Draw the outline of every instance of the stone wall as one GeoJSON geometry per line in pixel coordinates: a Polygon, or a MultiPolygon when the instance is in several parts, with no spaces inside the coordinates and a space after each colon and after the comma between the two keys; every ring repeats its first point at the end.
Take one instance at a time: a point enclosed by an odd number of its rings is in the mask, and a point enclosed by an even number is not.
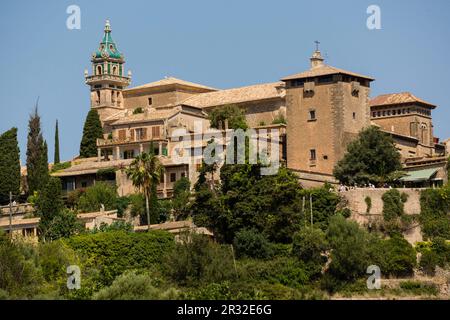
{"type": "MultiPolygon", "coordinates": [[[[382,198],[383,194],[389,190],[384,188],[370,189],[372,188],[356,188],[341,193],[346,202],[346,206],[352,211],[351,218],[362,225],[366,225],[379,222],[383,220],[383,203],[382,198]],[[365,198],[370,196],[372,205],[368,214],[365,198]]],[[[406,188],[397,190],[408,195],[408,199],[404,205],[404,212],[408,215],[413,215],[420,214],[420,193],[421,189],[413,189],[406,188]]],[[[420,226],[417,222],[414,222],[409,229],[404,234],[406,240],[413,244],[422,240],[422,236],[420,226]]]]}

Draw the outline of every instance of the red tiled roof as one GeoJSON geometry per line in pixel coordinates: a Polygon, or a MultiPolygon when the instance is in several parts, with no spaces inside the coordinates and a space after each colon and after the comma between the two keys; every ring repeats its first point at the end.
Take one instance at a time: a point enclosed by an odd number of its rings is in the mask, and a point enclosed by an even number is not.
{"type": "Polygon", "coordinates": [[[433,109],[437,107],[436,106],[417,97],[409,92],[404,92],[400,93],[396,93],[380,95],[370,100],[370,107],[377,106],[390,105],[394,105],[412,103],[417,103],[428,106],[433,109]]]}

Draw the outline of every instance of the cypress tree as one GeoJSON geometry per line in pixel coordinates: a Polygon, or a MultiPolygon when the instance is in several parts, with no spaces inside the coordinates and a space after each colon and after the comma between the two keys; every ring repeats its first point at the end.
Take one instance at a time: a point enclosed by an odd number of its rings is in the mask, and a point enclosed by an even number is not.
{"type": "Polygon", "coordinates": [[[29,127],[27,143],[27,159],[26,163],[27,167],[27,177],[28,193],[31,194],[35,191],[39,191],[43,189],[48,179],[48,164],[47,145],[43,138],[40,125],[40,118],[36,107],[34,111],[30,116],[29,123],[29,127]]]}
{"type": "Polygon", "coordinates": [[[9,198],[9,192],[11,192],[15,195],[18,195],[20,191],[20,164],[19,151],[17,136],[17,128],[14,127],[0,135],[0,202],[7,202],[9,198]]]}
{"type": "Polygon", "coordinates": [[[63,209],[64,205],[61,194],[61,182],[59,178],[55,177],[50,177],[41,192],[37,202],[37,207],[40,218],[39,228],[44,238],[49,228],[54,217],[60,213],[63,209]]]}
{"type": "Polygon", "coordinates": [[[60,163],[59,143],[59,133],[58,124],[58,120],[56,120],[55,133],[54,151],[54,164],[56,164],[60,163]]]}
{"type": "Polygon", "coordinates": [[[87,115],[83,130],[83,134],[82,139],[80,145],[80,157],[82,158],[93,157],[97,156],[97,147],[96,142],[97,138],[103,138],[103,131],[98,113],[95,109],[91,109],[87,115]]]}

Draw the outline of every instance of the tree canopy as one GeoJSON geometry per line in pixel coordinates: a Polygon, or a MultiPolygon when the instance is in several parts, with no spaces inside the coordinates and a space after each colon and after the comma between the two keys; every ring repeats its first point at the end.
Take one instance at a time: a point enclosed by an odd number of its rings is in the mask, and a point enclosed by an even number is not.
{"type": "Polygon", "coordinates": [[[56,164],[60,163],[60,159],[59,144],[59,135],[58,120],[56,120],[55,131],[54,151],[54,164],[56,164]]]}
{"type": "Polygon", "coordinates": [[[9,191],[14,195],[18,195],[20,190],[20,167],[19,150],[17,136],[17,128],[12,128],[0,135],[0,202],[7,201],[9,198],[9,191]]]}
{"type": "Polygon", "coordinates": [[[97,156],[97,147],[96,143],[98,138],[103,138],[103,131],[98,113],[95,109],[91,109],[88,114],[86,118],[83,130],[83,134],[82,139],[80,145],[80,157],[83,158],[93,157],[97,156]]]}
{"type": "Polygon", "coordinates": [[[244,112],[240,108],[235,105],[227,105],[227,106],[214,109],[209,114],[209,118],[211,127],[217,129],[222,129],[225,125],[225,121],[228,121],[228,129],[242,129],[244,130],[248,128],[246,121],[244,112]]]}
{"type": "Polygon", "coordinates": [[[40,118],[37,107],[36,107],[31,115],[30,114],[27,144],[27,159],[26,163],[27,167],[27,177],[28,193],[33,195],[33,192],[42,190],[46,184],[49,176],[48,169],[48,155],[47,144],[44,140],[41,130],[40,118]]]}
{"type": "Polygon", "coordinates": [[[400,154],[396,149],[392,137],[385,133],[375,126],[372,126],[360,132],[357,138],[348,145],[347,152],[343,158],[336,165],[334,169],[334,175],[341,183],[348,184],[365,184],[369,183],[380,184],[393,181],[401,176],[400,171],[402,168],[400,160],[400,154]]]}

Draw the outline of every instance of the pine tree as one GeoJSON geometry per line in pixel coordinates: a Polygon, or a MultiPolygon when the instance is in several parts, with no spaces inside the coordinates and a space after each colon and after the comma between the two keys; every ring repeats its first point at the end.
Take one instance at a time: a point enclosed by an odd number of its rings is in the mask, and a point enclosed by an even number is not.
{"type": "Polygon", "coordinates": [[[48,164],[47,145],[43,138],[40,125],[40,119],[37,106],[34,111],[30,116],[29,123],[29,127],[27,145],[27,159],[26,163],[27,167],[27,177],[28,193],[31,194],[35,191],[42,190],[46,183],[49,177],[48,170],[48,164]]]}
{"type": "Polygon", "coordinates": [[[9,198],[9,192],[15,195],[19,194],[20,190],[20,165],[19,150],[17,138],[17,128],[14,127],[0,135],[0,202],[6,202],[9,198]]]}
{"type": "Polygon", "coordinates": [[[56,164],[60,163],[59,143],[59,135],[58,120],[56,120],[55,133],[54,151],[54,164],[56,164]]]}
{"type": "Polygon", "coordinates": [[[103,138],[103,132],[100,120],[98,113],[95,109],[91,109],[87,115],[83,130],[83,136],[80,145],[80,157],[82,158],[93,157],[97,156],[97,147],[96,142],[97,138],[103,138]]]}

